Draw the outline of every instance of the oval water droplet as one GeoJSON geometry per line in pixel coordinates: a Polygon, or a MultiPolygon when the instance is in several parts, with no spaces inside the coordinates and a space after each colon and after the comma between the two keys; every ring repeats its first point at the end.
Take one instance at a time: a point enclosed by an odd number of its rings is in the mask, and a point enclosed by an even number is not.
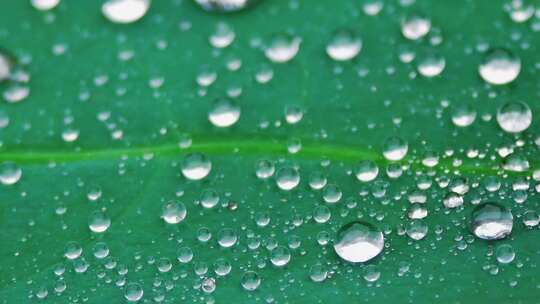
{"type": "Polygon", "coordinates": [[[146,14],[150,7],[151,1],[149,0],[108,0],[101,6],[102,13],[108,20],[114,23],[123,24],[127,24],[135,22],[142,18],[146,14]]]}
{"type": "Polygon", "coordinates": [[[487,202],[477,206],[473,211],[471,223],[471,230],[476,237],[487,240],[495,240],[504,238],[511,233],[513,225],[513,217],[510,211],[504,207],[496,203],[487,202]]]}
{"type": "Polygon", "coordinates": [[[362,42],[360,38],[354,32],[350,30],[343,29],[337,31],[332,34],[332,37],[328,43],[327,42],[326,51],[327,55],[332,59],[336,61],[346,61],[350,60],[354,58],[358,55],[361,50],[362,46],[362,42]]]}
{"type": "Polygon", "coordinates": [[[381,231],[374,226],[370,224],[358,221],[354,221],[341,227],[337,234],[334,249],[338,256],[344,260],[353,263],[366,262],[372,259],[381,253],[384,247],[384,237],[381,231]]]}
{"type": "Polygon", "coordinates": [[[186,218],[187,214],[187,210],[184,204],[180,202],[170,201],[169,201],[163,207],[161,216],[166,223],[171,224],[177,224],[184,220],[186,218]]]}
{"type": "Polygon", "coordinates": [[[200,180],[206,177],[210,173],[212,166],[211,162],[204,154],[198,153],[191,153],[186,156],[183,161],[181,171],[184,176],[188,179],[193,180],[200,180]]]}
{"type": "Polygon", "coordinates": [[[241,112],[239,106],[232,100],[228,98],[218,98],[214,103],[212,109],[208,114],[208,118],[211,123],[215,126],[220,128],[224,128],[229,127],[235,124],[239,120],[241,112]]]}
{"type": "Polygon", "coordinates": [[[513,101],[505,103],[500,109],[499,107],[496,118],[499,125],[505,132],[512,133],[517,133],[521,132],[525,130],[531,125],[532,121],[532,111],[526,103],[520,102],[516,102],[513,101]]]}
{"type": "Polygon", "coordinates": [[[516,79],[520,72],[521,68],[521,59],[509,51],[504,49],[494,49],[487,52],[482,62],[478,67],[478,71],[483,80],[492,85],[502,85],[507,84],[516,79]]]}

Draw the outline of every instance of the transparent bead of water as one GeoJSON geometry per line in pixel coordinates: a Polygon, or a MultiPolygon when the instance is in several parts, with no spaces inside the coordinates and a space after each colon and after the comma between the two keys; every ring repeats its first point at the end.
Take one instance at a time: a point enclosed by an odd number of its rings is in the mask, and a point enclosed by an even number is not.
{"type": "Polygon", "coordinates": [[[465,127],[469,126],[475,121],[477,114],[475,109],[474,109],[469,105],[461,105],[454,107],[452,110],[452,122],[455,126],[460,127],[465,127]]]}
{"type": "Polygon", "coordinates": [[[209,38],[209,41],[212,46],[216,48],[225,48],[229,46],[233,42],[235,38],[235,33],[233,29],[226,23],[221,22],[218,23],[214,32],[209,38]]]}
{"type": "Polygon", "coordinates": [[[124,289],[124,296],[127,301],[132,302],[136,302],[142,299],[144,292],[140,284],[136,283],[127,283],[124,289]]]}
{"type": "Polygon", "coordinates": [[[68,242],[66,245],[64,255],[67,259],[72,260],[74,260],[80,257],[83,251],[82,247],[77,243],[75,242],[68,242]]]}
{"type": "Polygon", "coordinates": [[[316,207],[313,213],[313,218],[317,223],[321,223],[321,224],[326,222],[330,219],[331,215],[331,212],[329,208],[325,206],[319,206],[317,207],[316,207]]]}
{"type": "Polygon", "coordinates": [[[363,278],[368,282],[373,282],[377,281],[380,277],[381,274],[376,265],[367,265],[364,269],[363,278]]]}
{"type": "Polygon", "coordinates": [[[212,109],[209,111],[208,116],[209,121],[215,126],[220,128],[224,128],[229,127],[235,124],[239,120],[241,112],[240,107],[232,100],[228,98],[218,98],[214,103],[212,109]]]}
{"type": "Polygon", "coordinates": [[[503,206],[496,203],[488,202],[478,205],[472,212],[470,228],[474,235],[480,239],[491,240],[503,239],[511,233],[513,225],[513,215],[508,209],[503,206]]]}
{"type": "Polygon", "coordinates": [[[285,109],[285,119],[288,124],[296,124],[302,120],[303,116],[303,111],[301,107],[297,105],[287,105],[285,109]]]}
{"type": "Polygon", "coordinates": [[[506,49],[494,49],[487,52],[484,58],[478,68],[478,71],[482,79],[486,82],[493,85],[502,85],[510,83],[518,77],[521,69],[521,59],[506,49]]]}
{"type": "Polygon", "coordinates": [[[293,59],[299,51],[301,42],[301,38],[297,37],[287,34],[277,34],[271,37],[269,45],[266,47],[264,52],[266,57],[271,61],[275,63],[284,63],[289,61],[293,59]]]}
{"type": "Polygon", "coordinates": [[[17,84],[13,84],[4,90],[3,95],[4,100],[9,103],[16,103],[20,102],[24,100],[28,97],[30,93],[30,89],[26,86],[21,85],[17,84]]]}
{"type": "Polygon", "coordinates": [[[219,231],[218,236],[218,243],[221,247],[226,248],[232,247],[232,246],[236,244],[237,240],[237,236],[235,231],[233,229],[229,228],[224,228],[219,231]]]}
{"type": "Polygon", "coordinates": [[[253,271],[246,271],[243,275],[241,279],[241,284],[244,289],[248,291],[253,291],[257,289],[260,285],[261,283],[261,279],[259,275],[255,272],[253,271]]]}
{"type": "Polygon", "coordinates": [[[325,281],[328,275],[328,272],[325,266],[319,263],[317,263],[311,267],[309,273],[310,279],[314,282],[321,282],[325,281]]]}
{"type": "Polygon", "coordinates": [[[322,192],[323,200],[327,203],[333,204],[338,202],[341,198],[342,196],[342,192],[340,188],[337,185],[333,184],[329,184],[324,187],[324,188],[322,192]]]}
{"type": "Polygon", "coordinates": [[[428,226],[423,220],[417,219],[419,220],[413,220],[409,222],[406,228],[406,233],[411,239],[416,240],[420,240],[424,238],[427,234],[428,232],[428,226]]]}
{"type": "Polygon", "coordinates": [[[206,177],[210,173],[212,166],[211,162],[204,154],[198,153],[192,153],[187,155],[182,162],[181,171],[184,176],[185,177],[190,180],[200,180],[206,177]]]}
{"type": "Polygon", "coordinates": [[[88,223],[89,229],[93,232],[98,233],[102,233],[106,231],[110,226],[111,224],[111,220],[104,212],[100,211],[95,211],[90,215],[89,220],[89,225],[88,223]]]}
{"type": "Polygon", "coordinates": [[[522,216],[522,221],[525,226],[529,228],[532,228],[538,226],[540,222],[540,218],[537,212],[533,210],[527,210],[522,216]]]}
{"type": "Polygon", "coordinates": [[[429,19],[419,16],[413,16],[404,20],[401,24],[401,31],[404,37],[410,40],[417,40],[423,37],[428,34],[431,28],[431,22],[429,19]]]}
{"type": "Polygon", "coordinates": [[[218,193],[214,190],[210,189],[206,189],[208,190],[204,190],[201,194],[200,201],[202,207],[208,209],[214,208],[219,202],[220,201],[220,197],[218,193]]]}
{"type": "Polygon", "coordinates": [[[166,223],[171,224],[177,224],[181,222],[186,218],[187,214],[187,210],[184,204],[180,202],[173,201],[169,201],[163,206],[162,211],[161,217],[166,223]]]}
{"type": "Polygon", "coordinates": [[[139,20],[146,14],[150,7],[151,1],[149,0],[108,0],[104,2],[101,8],[102,13],[105,17],[105,18],[114,23],[121,24],[127,24],[135,22],[139,20]]]}
{"type": "Polygon", "coordinates": [[[289,191],[297,187],[300,181],[300,175],[297,169],[293,167],[282,167],[277,171],[275,176],[277,185],[280,189],[285,191],[289,191]]]}
{"type": "Polygon", "coordinates": [[[267,179],[273,176],[275,171],[275,167],[273,162],[269,160],[265,159],[264,159],[257,161],[255,168],[256,176],[260,179],[267,179]]]}
{"type": "Polygon", "coordinates": [[[1,51],[0,52],[0,83],[10,78],[11,74],[12,66],[12,62],[8,56],[1,51]]]}
{"type": "Polygon", "coordinates": [[[341,227],[337,233],[334,245],[334,249],[338,256],[344,260],[353,263],[366,262],[374,258],[381,253],[384,247],[384,237],[381,231],[374,226],[368,223],[358,221],[354,221],[341,227]]]}
{"type": "Polygon", "coordinates": [[[449,192],[443,199],[443,205],[447,208],[456,208],[462,206],[464,202],[464,200],[462,196],[456,193],[452,192],[449,192]]]}
{"type": "Polygon", "coordinates": [[[446,64],[445,58],[439,55],[434,54],[430,54],[419,60],[417,67],[418,72],[423,76],[429,78],[437,76],[441,74],[445,68],[446,64]]]}
{"type": "Polygon", "coordinates": [[[511,101],[506,103],[501,107],[498,110],[496,118],[499,125],[505,132],[512,133],[518,133],[524,131],[531,125],[532,121],[532,112],[530,108],[526,103],[522,102],[511,101]]]}
{"type": "Polygon", "coordinates": [[[60,0],[31,0],[31,4],[34,8],[38,10],[45,11],[50,10],[56,7],[60,2],[60,0]]]}
{"type": "Polygon", "coordinates": [[[372,161],[366,160],[367,161],[363,161],[356,167],[355,174],[356,177],[359,181],[364,182],[369,182],[375,179],[379,173],[379,169],[377,165],[372,161]]]}
{"type": "Polygon", "coordinates": [[[21,179],[22,175],[22,169],[16,164],[12,162],[7,161],[0,164],[0,182],[4,185],[11,185],[15,184],[21,179]]]}
{"type": "Polygon", "coordinates": [[[360,53],[362,46],[362,41],[357,34],[350,30],[342,29],[341,30],[335,31],[326,46],[326,52],[328,56],[332,59],[336,61],[346,61],[350,60],[354,58],[360,53]]]}
{"type": "Polygon", "coordinates": [[[177,252],[177,260],[181,263],[189,263],[193,258],[193,252],[191,248],[189,247],[180,247],[177,252]]]}
{"type": "Polygon", "coordinates": [[[395,136],[391,136],[385,140],[383,147],[383,155],[387,160],[394,161],[398,161],[402,159],[407,155],[408,149],[408,143],[403,139],[399,137],[395,136]]]}
{"type": "Polygon", "coordinates": [[[204,278],[201,284],[201,290],[207,294],[212,293],[215,291],[216,287],[216,280],[213,278],[204,278]]]}
{"type": "Polygon", "coordinates": [[[109,254],[109,249],[107,245],[103,242],[99,242],[94,245],[93,250],[94,257],[98,259],[102,259],[106,258],[109,254]]]}
{"type": "Polygon", "coordinates": [[[282,267],[288,264],[291,258],[291,256],[290,252],[288,248],[284,246],[278,246],[272,250],[270,260],[273,265],[278,267],[282,267]]]}
{"type": "Polygon", "coordinates": [[[225,276],[229,274],[232,268],[232,264],[223,258],[219,258],[214,264],[214,272],[219,276],[225,276]]]}
{"type": "Polygon", "coordinates": [[[225,13],[234,12],[242,10],[260,1],[261,0],[194,0],[197,4],[205,10],[210,11],[225,13]]]}
{"type": "Polygon", "coordinates": [[[510,263],[514,260],[515,256],[515,252],[513,248],[510,244],[501,244],[496,247],[495,251],[495,255],[498,262],[502,264],[506,264],[510,263]]]}

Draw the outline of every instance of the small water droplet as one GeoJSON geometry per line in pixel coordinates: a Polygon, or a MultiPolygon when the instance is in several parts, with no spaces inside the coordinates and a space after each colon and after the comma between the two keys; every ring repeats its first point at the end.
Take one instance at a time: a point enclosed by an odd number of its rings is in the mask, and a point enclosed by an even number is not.
{"type": "Polygon", "coordinates": [[[499,125],[505,132],[512,133],[517,133],[521,132],[525,130],[531,125],[532,121],[532,114],[531,110],[527,104],[522,102],[515,102],[511,101],[506,103],[498,110],[496,118],[499,125]]]}
{"type": "Polygon", "coordinates": [[[239,120],[241,111],[239,106],[232,100],[228,98],[218,98],[214,103],[212,109],[208,114],[208,118],[211,123],[215,126],[220,128],[224,128],[229,127],[235,124],[239,120]]]}
{"type": "Polygon", "coordinates": [[[210,173],[212,166],[210,161],[204,154],[198,153],[192,153],[185,156],[183,161],[181,170],[183,175],[190,180],[200,180],[206,177],[210,173]]]}
{"type": "Polygon", "coordinates": [[[384,247],[384,237],[381,231],[374,226],[370,224],[358,221],[354,221],[340,228],[337,234],[334,246],[335,251],[343,260],[354,263],[362,262],[366,262],[372,259],[381,253],[384,247]]]}

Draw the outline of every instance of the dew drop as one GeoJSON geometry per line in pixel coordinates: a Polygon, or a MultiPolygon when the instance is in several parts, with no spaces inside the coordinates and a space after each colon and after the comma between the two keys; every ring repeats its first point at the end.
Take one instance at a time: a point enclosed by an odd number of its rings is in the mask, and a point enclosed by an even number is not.
{"type": "Polygon", "coordinates": [[[384,247],[384,237],[381,231],[374,226],[370,224],[358,221],[354,221],[341,227],[338,232],[336,237],[336,241],[334,245],[334,249],[338,256],[344,260],[353,263],[366,262],[372,259],[381,253],[384,247]]]}
{"type": "Polygon", "coordinates": [[[261,0],[194,0],[199,6],[208,11],[222,12],[223,13],[234,12],[242,10],[260,1],[261,0]]]}
{"type": "Polygon", "coordinates": [[[416,240],[420,240],[424,238],[427,234],[428,232],[428,227],[426,223],[422,220],[418,219],[420,220],[413,220],[409,222],[406,228],[406,233],[411,239],[416,240]]]}
{"type": "Polygon", "coordinates": [[[142,18],[146,14],[150,7],[151,1],[149,0],[108,0],[101,6],[102,13],[108,20],[114,23],[121,24],[127,24],[135,22],[142,18]]]}
{"type": "Polygon", "coordinates": [[[124,296],[127,301],[132,302],[136,302],[142,299],[144,292],[140,284],[136,283],[128,283],[125,287],[124,292],[124,296]]]}
{"type": "Polygon", "coordinates": [[[257,289],[260,285],[261,283],[261,279],[257,273],[253,271],[246,271],[243,275],[241,280],[241,284],[244,289],[248,291],[253,291],[257,289]]]}
{"type": "Polygon", "coordinates": [[[182,173],[187,179],[192,180],[200,180],[206,177],[210,173],[212,166],[211,162],[204,154],[198,153],[192,153],[187,155],[184,159],[182,163],[182,170],[181,168],[182,173]]]}
{"type": "Polygon", "coordinates": [[[36,9],[43,11],[50,10],[56,7],[60,2],[60,0],[31,0],[31,5],[36,9]]]}
{"type": "Polygon", "coordinates": [[[478,71],[483,80],[492,85],[502,85],[507,84],[516,79],[520,72],[521,66],[520,58],[509,51],[504,49],[494,49],[487,52],[482,62],[478,67],[478,71]]]}
{"type": "Polygon", "coordinates": [[[510,263],[514,260],[515,256],[515,252],[513,248],[510,244],[500,244],[502,245],[498,245],[495,251],[496,258],[498,262],[502,264],[506,264],[510,263]]]}
{"type": "Polygon", "coordinates": [[[102,233],[106,231],[110,226],[111,222],[111,219],[103,212],[99,211],[95,211],[90,215],[89,220],[89,229],[93,232],[98,233],[102,233]]]}
{"type": "Polygon", "coordinates": [[[276,174],[276,183],[278,187],[282,190],[289,191],[297,187],[300,181],[300,175],[297,169],[292,167],[283,167],[278,170],[276,174]]]}
{"type": "Polygon", "coordinates": [[[452,113],[452,122],[455,126],[462,127],[466,127],[470,125],[475,121],[477,114],[476,112],[471,106],[467,105],[461,105],[453,108],[452,113]]]}
{"type": "Polygon", "coordinates": [[[487,202],[477,206],[472,212],[471,229],[474,235],[480,239],[491,240],[503,239],[511,233],[513,225],[513,217],[510,211],[504,207],[496,203],[487,202]]]}
{"type": "Polygon", "coordinates": [[[301,38],[286,34],[277,34],[271,37],[270,43],[266,48],[264,52],[266,57],[271,61],[275,63],[284,63],[289,61],[293,59],[299,51],[301,42],[301,38]]]}
{"type": "Polygon", "coordinates": [[[208,118],[211,123],[215,126],[220,128],[224,128],[229,127],[235,124],[239,120],[241,111],[239,106],[232,100],[228,98],[219,98],[215,100],[213,106],[211,110],[208,114],[208,118]]]}
{"type": "Polygon", "coordinates": [[[404,158],[408,151],[408,143],[401,138],[396,136],[393,136],[386,139],[383,146],[383,155],[387,160],[394,161],[398,161],[404,158]]]}
{"type": "Polygon", "coordinates": [[[505,103],[498,111],[496,118],[499,125],[505,132],[512,133],[517,133],[521,132],[525,130],[531,125],[532,121],[532,114],[531,110],[527,104],[522,102],[512,102],[514,101],[505,103]]]}
{"type": "Polygon", "coordinates": [[[355,174],[356,177],[359,181],[364,182],[369,182],[373,180],[377,177],[379,170],[377,165],[372,161],[366,160],[367,161],[363,161],[356,167],[355,174]]]}
{"type": "Polygon", "coordinates": [[[353,32],[349,30],[342,29],[337,31],[332,34],[332,37],[328,43],[327,42],[326,51],[327,55],[332,59],[336,61],[346,61],[350,60],[354,58],[358,55],[361,50],[362,46],[362,42],[360,38],[353,32]]]}
{"type": "Polygon", "coordinates": [[[423,37],[428,34],[431,28],[431,21],[426,18],[418,16],[412,16],[402,22],[401,27],[401,31],[404,37],[410,40],[417,40],[423,37]]]}
{"type": "Polygon", "coordinates": [[[187,214],[187,210],[184,204],[180,202],[170,201],[164,205],[164,206],[162,210],[162,214],[161,216],[166,223],[171,224],[177,224],[184,220],[186,218],[187,214]]]}
{"type": "Polygon", "coordinates": [[[64,255],[67,259],[72,260],[76,259],[80,257],[83,251],[82,247],[77,243],[75,242],[68,242],[66,245],[64,255]]]}
{"type": "Polygon", "coordinates": [[[12,185],[17,183],[20,179],[22,175],[22,171],[20,167],[16,164],[8,161],[9,162],[3,162],[0,166],[0,182],[4,185],[12,185]]]}
{"type": "Polygon", "coordinates": [[[278,246],[272,250],[270,260],[273,265],[278,267],[282,267],[288,264],[291,258],[291,256],[290,252],[288,248],[283,246],[278,246]]]}
{"type": "Polygon", "coordinates": [[[221,247],[226,248],[233,247],[236,243],[238,238],[234,230],[230,228],[224,228],[219,231],[218,236],[218,243],[221,247]]]}
{"type": "Polygon", "coordinates": [[[430,78],[440,75],[443,71],[446,65],[446,61],[441,55],[431,54],[426,56],[420,60],[417,66],[418,71],[422,76],[430,78]]]}

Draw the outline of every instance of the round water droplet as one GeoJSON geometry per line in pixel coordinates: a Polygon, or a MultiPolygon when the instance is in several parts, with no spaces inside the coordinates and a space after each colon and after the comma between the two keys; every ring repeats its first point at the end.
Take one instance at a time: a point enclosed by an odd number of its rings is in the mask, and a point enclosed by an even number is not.
{"type": "Polygon", "coordinates": [[[476,237],[487,240],[495,240],[504,238],[511,233],[513,225],[513,217],[510,211],[504,207],[498,204],[489,202],[477,206],[473,211],[471,222],[471,230],[476,237]]]}
{"type": "Polygon", "coordinates": [[[394,161],[398,161],[404,158],[408,151],[408,143],[401,138],[396,136],[393,136],[386,139],[383,146],[383,155],[387,160],[394,161]]]}
{"type": "Polygon", "coordinates": [[[214,33],[209,37],[209,41],[212,46],[216,48],[225,48],[227,47],[234,41],[235,37],[235,33],[231,27],[226,23],[221,22],[217,24],[217,25],[214,33]]]}
{"type": "Polygon", "coordinates": [[[76,259],[80,257],[83,251],[82,247],[77,243],[75,242],[69,242],[66,244],[64,256],[65,256],[67,259],[72,260],[76,259]]]}
{"type": "Polygon", "coordinates": [[[410,40],[416,40],[421,38],[428,34],[431,28],[431,21],[426,18],[418,16],[412,16],[402,22],[401,27],[401,31],[404,37],[410,40]]]}
{"type": "Polygon", "coordinates": [[[360,181],[363,182],[369,182],[373,180],[377,177],[379,170],[378,166],[372,161],[367,160],[369,161],[362,161],[357,167],[355,173],[356,178],[360,181]]]}
{"type": "Polygon", "coordinates": [[[267,179],[273,176],[275,169],[273,162],[269,160],[263,159],[259,160],[256,164],[256,176],[260,179],[267,179]]]}
{"type": "Polygon", "coordinates": [[[232,264],[223,258],[219,258],[214,264],[214,272],[219,276],[225,276],[229,274],[232,268],[232,264]]]}
{"type": "Polygon", "coordinates": [[[271,61],[275,63],[282,63],[287,62],[291,60],[295,57],[299,50],[301,42],[301,38],[292,36],[287,34],[276,34],[271,38],[270,43],[266,48],[264,52],[266,57],[271,61]]]}
{"type": "Polygon", "coordinates": [[[219,202],[220,198],[219,194],[214,190],[208,189],[209,190],[204,190],[201,195],[200,202],[202,207],[208,209],[214,208],[219,202]]]}
{"type": "Polygon", "coordinates": [[[177,224],[184,220],[186,218],[187,214],[187,210],[184,204],[180,202],[170,201],[164,205],[161,216],[166,223],[171,224],[177,224]]]}
{"type": "Polygon", "coordinates": [[[427,55],[418,62],[417,69],[422,76],[430,78],[440,75],[443,71],[446,65],[445,58],[439,55],[432,54],[427,55]]]}
{"type": "Polygon", "coordinates": [[[334,249],[338,256],[344,260],[353,263],[366,262],[372,259],[381,253],[384,247],[384,237],[381,231],[374,226],[370,224],[358,221],[354,221],[341,227],[337,234],[334,249]]]}
{"type": "Polygon", "coordinates": [[[456,193],[451,192],[446,195],[443,200],[443,203],[446,208],[455,208],[459,207],[463,205],[464,201],[462,196],[456,193]]]}
{"type": "Polygon", "coordinates": [[[538,226],[540,222],[540,218],[537,212],[533,210],[528,210],[523,214],[522,219],[523,223],[526,227],[530,228],[538,226]]]}
{"type": "Polygon", "coordinates": [[[516,79],[520,72],[521,64],[520,58],[509,51],[504,49],[494,49],[487,52],[485,57],[479,66],[478,71],[483,80],[494,85],[503,85],[511,82],[516,79]]]}
{"type": "Polygon", "coordinates": [[[109,255],[109,250],[108,246],[104,243],[103,242],[99,242],[95,244],[93,248],[93,252],[94,256],[98,259],[103,259],[109,255]]]}
{"type": "Polygon", "coordinates": [[[368,265],[364,268],[364,272],[363,277],[367,282],[373,282],[377,281],[380,277],[381,273],[380,272],[375,265],[368,265]]]}
{"type": "Polygon", "coordinates": [[[16,164],[12,162],[3,162],[0,166],[0,182],[4,185],[12,185],[18,182],[20,179],[22,175],[22,171],[20,167],[16,164]]]}
{"type": "Polygon", "coordinates": [[[338,202],[341,198],[342,196],[342,192],[340,188],[337,185],[333,184],[328,184],[328,185],[324,187],[322,195],[325,202],[333,204],[338,202]]]}
{"type": "Polygon", "coordinates": [[[531,125],[532,121],[532,114],[531,110],[527,104],[522,102],[512,102],[514,101],[505,103],[498,111],[496,118],[499,125],[505,132],[512,133],[517,133],[521,132],[525,130],[531,125]]]}
{"type": "Polygon", "coordinates": [[[11,103],[17,103],[22,101],[28,97],[30,93],[30,89],[26,86],[24,86],[14,83],[16,84],[12,84],[7,88],[6,88],[3,94],[3,97],[6,102],[11,103]]]}
{"type": "Polygon", "coordinates": [[[122,24],[126,24],[135,22],[142,18],[146,14],[150,7],[151,1],[149,0],[108,0],[101,6],[102,13],[108,20],[114,23],[122,24]]]}
{"type": "Polygon", "coordinates": [[[506,264],[510,263],[514,260],[515,256],[515,252],[513,248],[510,244],[502,244],[496,247],[495,254],[498,262],[502,264],[506,264]]]}
{"type": "Polygon", "coordinates": [[[212,166],[210,161],[204,154],[196,153],[192,153],[187,155],[184,159],[182,163],[182,170],[181,168],[182,173],[187,179],[192,180],[200,180],[206,177],[210,173],[212,166]]]}
{"type": "Polygon", "coordinates": [[[253,291],[257,289],[260,285],[261,283],[261,279],[257,273],[253,271],[246,271],[243,275],[241,280],[241,284],[244,289],[248,291],[253,291]]]}
{"type": "Polygon", "coordinates": [[[283,167],[278,170],[276,174],[276,183],[278,187],[282,190],[289,191],[297,187],[300,181],[300,175],[297,169],[292,167],[283,167]]]}
{"type": "Polygon", "coordinates": [[[272,250],[270,259],[273,265],[278,267],[282,267],[288,264],[291,258],[291,256],[290,252],[288,248],[283,246],[278,246],[272,250]]]}
{"type": "Polygon", "coordinates": [[[106,231],[110,226],[111,222],[111,219],[103,212],[99,211],[95,211],[90,215],[89,220],[89,229],[93,232],[98,233],[102,233],[106,231]]]}
{"type": "Polygon", "coordinates": [[[259,2],[261,0],[194,0],[199,6],[208,11],[223,12],[223,13],[239,11],[244,9],[259,2]]]}
{"type": "Polygon", "coordinates": [[[221,128],[229,127],[235,124],[239,120],[241,111],[239,106],[232,100],[228,98],[218,98],[214,103],[212,109],[208,114],[208,118],[211,123],[215,126],[221,128]]]}
{"type": "Polygon", "coordinates": [[[328,270],[327,272],[326,267],[319,263],[314,265],[310,268],[310,277],[312,281],[317,282],[321,282],[325,281],[328,275],[328,270]]]}
{"type": "Polygon", "coordinates": [[[31,5],[35,8],[42,11],[50,10],[56,7],[60,2],[60,0],[31,0],[31,5]]]}
{"type": "Polygon", "coordinates": [[[477,114],[475,109],[474,109],[469,105],[461,105],[453,108],[452,113],[452,122],[455,126],[462,127],[466,127],[470,125],[475,121],[476,117],[477,114]]]}
{"type": "Polygon", "coordinates": [[[140,284],[136,283],[128,283],[125,288],[124,293],[124,297],[130,302],[136,302],[142,299],[144,292],[140,284]]]}
{"type": "Polygon", "coordinates": [[[427,235],[428,231],[428,227],[426,223],[422,220],[414,220],[410,222],[409,222],[406,228],[406,233],[411,239],[416,240],[420,240],[424,238],[427,235]]]}
{"type": "Polygon", "coordinates": [[[347,61],[352,59],[358,55],[361,50],[362,42],[360,38],[353,32],[349,30],[339,30],[334,32],[329,42],[327,43],[326,50],[327,55],[332,59],[336,61],[347,61]]]}
{"type": "Polygon", "coordinates": [[[224,228],[219,231],[218,236],[218,244],[222,247],[227,248],[231,247],[236,244],[237,240],[237,236],[234,230],[230,228],[224,228]]]}

